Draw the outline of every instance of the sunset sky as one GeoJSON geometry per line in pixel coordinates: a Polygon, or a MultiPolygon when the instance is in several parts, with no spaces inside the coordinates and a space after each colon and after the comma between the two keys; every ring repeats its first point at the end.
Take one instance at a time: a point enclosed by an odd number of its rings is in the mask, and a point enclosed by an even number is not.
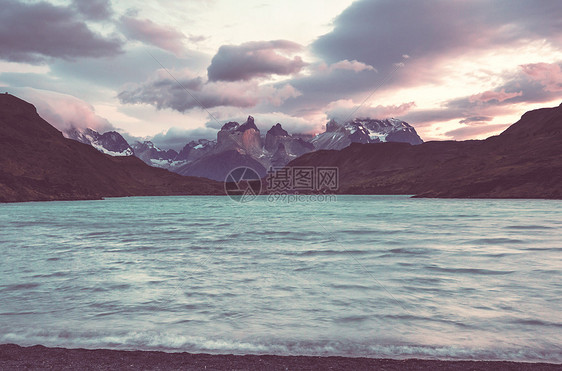
{"type": "Polygon", "coordinates": [[[281,1],[253,0],[128,1],[90,0],[30,1],[0,0],[0,88],[35,104],[40,114],[60,130],[71,125],[105,131],[116,128],[129,139],[150,138],[163,148],[180,148],[190,138],[215,138],[217,129],[226,121],[243,121],[251,113],[262,131],[279,121],[290,132],[320,132],[329,118],[341,121],[354,117],[398,117],[412,124],[424,140],[484,138],[500,132],[530,109],[562,104],[562,5],[559,0],[441,0],[425,1],[403,0],[289,0],[281,1]]]}

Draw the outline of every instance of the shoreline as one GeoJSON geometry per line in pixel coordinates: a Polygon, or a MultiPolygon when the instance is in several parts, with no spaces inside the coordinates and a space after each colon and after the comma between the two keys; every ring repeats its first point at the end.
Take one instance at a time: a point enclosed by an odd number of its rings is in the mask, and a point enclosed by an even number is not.
{"type": "MultiPolygon", "coordinates": [[[[359,193],[335,193],[334,196],[407,196],[412,199],[424,199],[447,200],[523,200],[521,201],[529,200],[536,201],[541,200],[562,201],[562,198],[556,197],[552,198],[546,197],[466,197],[451,197],[441,196],[437,197],[411,194],[381,194],[359,193]]],[[[39,202],[42,203],[54,202],[91,201],[102,201],[108,199],[124,198],[143,197],[197,197],[203,196],[218,197],[229,197],[225,194],[173,194],[169,195],[150,195],[116,196],[102,196],[98,198],[73,198],[35,199],[12,201],[13,200],[8,201],[0,200],[0,204],[15,204],[39,202]]],[[[268,194],[261,194],[257,196],[268,196],[268,194]]],[[[302,195],[308,195],[303,193],[302,195]]]]}
{"type": "Polygon", "coordinates": [[[170,353],[159,351],[94,349],[75,349],[48,347],[39,345],[24,347],[13,344],[0,344],[0,369],[20,369],[33,370],[37,369],[68,370],[106,370],[125,369],[164,370],[178,369],[187,370],[325,370],[329,369],[340,370],[370,370],[374,369],[395,370],[557,370],[562,369],[562,364],[503,361],[445,360],[362,358],[335,356],[299,356],[210,354],[198,353],[170,353]]]}

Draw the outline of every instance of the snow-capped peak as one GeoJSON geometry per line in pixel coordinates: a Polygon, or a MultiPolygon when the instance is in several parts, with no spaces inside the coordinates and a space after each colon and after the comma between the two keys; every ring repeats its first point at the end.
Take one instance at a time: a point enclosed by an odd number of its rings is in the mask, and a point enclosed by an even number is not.
{"type": "Polygon", "coordinates": [[[75,128],[71,128],[63,133],[65,137],[90,145],[103,153],[113,156],[132,156],[134,152],[130,145],[127,142],[118,132],[111,131],[101,134],[90,128],[81,129],[75,128]]]}
{"type": "Polygon", "coordinates": [[[329,123],[330,129],[325,132],[318,135],[310,141],[315,145],[315,149],[341,149],[346,147],[353,142],[364,143],[393,142],[406,142],[412,144],[420,144],[423,142],[416,132],[414,128],[404,121],[394,118],[383,119],[357,118],[340,126],[333,120],[329,123]]]}

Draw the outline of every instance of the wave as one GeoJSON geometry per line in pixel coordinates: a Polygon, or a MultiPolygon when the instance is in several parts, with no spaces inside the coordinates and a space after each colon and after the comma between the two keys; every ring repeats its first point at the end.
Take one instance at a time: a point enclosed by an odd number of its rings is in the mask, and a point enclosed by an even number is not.
{"type": "Polygon", "coordinates": [[[499,237],[500,238],[482,238],[471,240],[462,243],[465,244],[489,245],[506,244],[520,244],[527,243],[524,241],[519,239],[515,239],[499,237]]]}
{"type": "Polygon", "coordinates": [[[0,292],[6,292],[15,291],[26,290],[36,288],[40,286],[42,284],[38,283],[23,283],[19,284],[14,284],[4,285],[0,288],[0,292]]]}
{"type": "Polygon", "coordinates": [[[358,250],[354,249],[346,249],[344,250],[308,250],[303,252],[299,252],[294,255],[301,256],[323,256],[340,255],[345,254],[358,255],[362,255],[371,254],[375,251],[358,250]]]}
{"type": "Polygon", "coordinates": [[[423,248],[394,248],[396,249],[391,249],[388,251],[394,254],[400,254],[417,255],[428,254],[432,253],[432,250],[423,248]]]}
{"type": "Polygon", "coordinates": [[[514,271],[505,271],[493,270],[477,268],[455,268],[449,267],[447,268],[434,265],[429,266],[424,267],[430,270],[447,273],[473,274],[484,275],[505,275],[514,273],[514,271]]]}
{"type": "Polygon", "coordinates": [[[454,345],[448,346],[431,346],[422,344],[378,342],[374,339],[369,341],[341,340],[320,340],[314,341],[302,340],[275,339],[259,337],[249,339],[234,336],[228,339],[216,337],[193,336],[167,332],[141,331],[104,332],[100,331],[89,331],[77,332],[65,330],[32,330],[25,332],[10,332],[0,334],[0,343],[13,343],[23,346],[41,344],[45,346],[73,348],[79,347],[93,349],[97,348],[139,350],[153,350],[173,352],[183,352],[221,354],[259,354],[325,356],[340,356],[405,359],[409,358],[455,360],[495,360],[562,363],[562,355],[556,346],[547,344],[542,348],[531,348],[505,345],[505,347],[481,347],[454,345]]]}
{"type": "Polygon", "coordinates": [[[511,225],[503,227],[507,229],[524,230],[545,230],[554,229],[553,227],[537,225],[511,225]]]}

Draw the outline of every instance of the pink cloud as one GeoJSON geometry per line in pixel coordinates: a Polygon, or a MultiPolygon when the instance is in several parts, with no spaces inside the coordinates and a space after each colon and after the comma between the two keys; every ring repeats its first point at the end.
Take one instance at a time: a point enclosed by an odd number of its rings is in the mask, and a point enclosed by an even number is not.
{"type": "Polygon", "coordinates": [[[532,80],[540,83],[544,86],[546,91],[553,92],[557,92],[562,91],[562,69],[560,65],[556,63],[548,64],[550,63],[535,63],[533,64],[527,64],[521,66],[523,73],[527,76],[532,80]]]}
{"type": "Polygon", "coordinates": [[[290,84],[287,84],[279,88],[277,88],[271,85],[267,85],[260,88],[261,91],[264,96],[264,100],[268,102],[277,107],[284,103],[287,99],[292,98],[296,98],[302,94],[290,84]]]}
{"type": "Polygon", "coordinates": [[[469,101],[473,103],[478,102],[486,103],[495,100],[499,102],[503,102],[504,101],[518,96],[522,96],[523,92],[522,91],[510,93],[507,93],[504,88],[499,91],[488,91],[470,96],[469,101]]]}
{"type": "Polygon", "coordinates": [[[184,45],[183,43],[186,38],[184,34],[170,27],[162,26],[155,23],[148,19],[137,19],[132,17],[124,16],[120,19],[122,32],[129,38],[154,45],[162,49],[170,51],[176,54],[180,54],[184,49],[184,45]]]}
{"type": "Polygon", "coordinates": [[[114,130],[113,125],[106,119],[96,114],[93,106],[73,96],[49,91],[30,88],[11,88],[9,89],[21,98],[35,105],[40,116],[60,131],[65,131],[73,127],[81,129],[86,128],[91,128],[102,133],[107,131],[114,130]]]}
{"type": "Polygon", "coordinates": [[[355,118],[365,118],[382,119],[404,115],[406,113],[416,106],[415,102],[409,102],[398,105],[385,105],[387,106],[380,105],[373,107],[369,106],[361,107],[356,110],[358,105],[351,100],[340,100],[331,103],[325,108],[326,114],[329,119],[333,118],[337,121],[342,121],[351,120],[355,118]]]}

